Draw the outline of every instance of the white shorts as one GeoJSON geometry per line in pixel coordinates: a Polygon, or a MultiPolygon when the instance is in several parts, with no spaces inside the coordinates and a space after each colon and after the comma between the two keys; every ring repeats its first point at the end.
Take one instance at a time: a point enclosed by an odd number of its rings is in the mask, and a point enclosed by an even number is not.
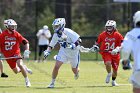
{"type": "Polygon", "coordinates": [[[72,57],[70,57],[66,56],[63,52],[59,52],[57,56],[56,55],[56,60],[57,60],[64,63],[70,63],[72,68],[78,68],[80,61],[80,53],[76,54],[72,57]]]}
{"type": "Polygon", "coordinates": [[[140,88],[140,70],[136,71],[134,71],[130,78],[130,82],[132,83],[134,88],[140,88]]]}

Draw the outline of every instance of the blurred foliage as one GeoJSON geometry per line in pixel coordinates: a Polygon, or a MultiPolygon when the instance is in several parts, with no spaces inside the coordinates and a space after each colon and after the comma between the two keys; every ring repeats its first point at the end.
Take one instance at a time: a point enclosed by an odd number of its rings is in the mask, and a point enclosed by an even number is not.
{"type": "MultiPolygon", "coordinates": [[[[53,33],[52,27],[52,23],[55,17],[55,5],[61,5],[66,7],[67,6],[71,6],[71,15],[72,29],[82,36],[89,37],[93,36],[97,36],[104,30],[104,26],[106,22],[108,19],[112,19],[116,21],[118,30],[124,35],[125,35],[127,31],[131,29],[133,23],[132,20],[132,10],[137,10],[140,8],[140,4],[138,3],[130,4],[132,3],[115,3],[111,0],[71,0],[72,2],[71,4],[67,4],[63,5],[65,3],[56,3],[56,0],[0,0],[0,26],[3,30],[4,29],[3,25],[3,21],[6,19],[10,18],[14,19],[17,22],[18,26],[17,32],[18,31],[27,38],[30,42],[31,49],[34,50],[37,43],[36,32],[44,26],[42,25],[48,25],[49,29],[53,33]],[[131,10],[131,5],[133,5],[133,6],[131,10]]],[[[91,45],[89,44],[89,40],[85,40],[84,45],[91,45]]],[[[60,13],[64,12],[64,14],[68,12],[65,8],[64,11],[59,11],[60,13]]],[[[91,41],[94,42],[95,38],[91,41]]],[[[66,19],[68,19],[66,15],[66,19]]]]}

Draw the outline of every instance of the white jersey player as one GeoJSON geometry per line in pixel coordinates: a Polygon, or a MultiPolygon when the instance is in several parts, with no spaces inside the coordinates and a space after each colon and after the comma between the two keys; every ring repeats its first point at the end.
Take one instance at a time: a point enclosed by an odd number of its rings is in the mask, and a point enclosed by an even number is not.
{"type": "Polygon", "coordinates": [[[126,35],[122,44],[122,51],[121,49],[122,53],[122,58],[123,60],[127,60],[129,57],[131,53],[132,55],[134,60],[133,73],[130,79],[133,85],[133,92],[136,93],[140,93],[140,11],[138,11],[134,14],[133,19],[135,28],[134,28],[126,34],[126,35]]]}
{"type": "Polygon", "coordinates": [[[49,55],[51,51],[55,46],[58,42],[60,45],[60,49],[56,58],[56,62],[52,73],[52,81],[48,87],[49,88],[53,88],[55,83],[55,80],[57,76],[59,68],[60,68],[63,63],[67,63],[70,62],[75,79],[78,79],[79,75],[79,70],[78,68],[80,61],[79,45],[81,42],[80,36],[75,32],[72,30],[68,28],[65,28],[65,19],[63,18],[59,18],[55,19],[52,25],[54,30],[54,33],[51,41],[48,48],[44,52],[44,56],[45,58],[49,55]]]}

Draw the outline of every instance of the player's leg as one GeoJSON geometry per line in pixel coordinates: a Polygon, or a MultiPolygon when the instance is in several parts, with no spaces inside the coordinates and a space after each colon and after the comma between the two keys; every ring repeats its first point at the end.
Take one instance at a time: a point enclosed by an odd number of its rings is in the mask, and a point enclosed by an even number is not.
{"type": "Polygon", "coordinates": [[[117,76],[118,69],[119,63],[120,58],[119,60],[119,58],[115,58],[114,60],[113,58],[112,65],[113,70],[112,77],[112,86],[118,86],[118,85],[115,80],[116,80],[117,76]]]}
{"type": "Polygon", "coordinates": [[[105,67],[108,74],[107,74],[105,82],[108,83],[110,82],[110,77],[112,76],[111,67],[111,57],[108,55],[103,55],[102,57],[104,61],[105,67]]]}
{"type": "Polygon", "coordinates": [[[3,67],[3,63],[1,59],[0,61],[0,65],[1,77],[4,78],[8,77],[8,75],[4,73],[3,67]]]}
{"type": "Polygon", "coordinates": [[[52,76],[52,80],[48,87],[49,88],[54,88],[56,78],[58,74],[59,69],[63,63],[63,62],[57,60],[53,69],[52,76]]]}
{"type": "Polygon", "coordinates": [[[16,62],[18,67],[20,68],[21,72],[25,79],[25,81],[26,87],[30,87],[31,85],[31,84],[27,75],[27,72],[25,66],[24,67],[22,59],[18,59],[16,62]]]}
{"type": "Polygon", "coordinates": [[[52,80],[48,87],[49,88],[54,88],[55,84],[55,80],[58,74],[59,69],[63,63],[66,63],[68,61],[67,58],[66,54],[62,51],[59,51],[59,52],[56,58],[56,62],[54,68],[53,69],[52,76],[52,80]]]}
{"type": "Polygon", "coordinates": [[[69,59],[71,63],[72,71],[73,71],[75,80],[77,80],[79,77],[79,72],[80,68],[79,70],[80,58],[80,54],[78,54],[78,55],[71,59],[69,59]]]}
{"type": "Polygon", "coordinates": [[[140,70],[137,70],[133,71],[133,72],[130,78],[130,82],[132,83],[133,87],[133,93],[140,93],[140,78],[139,80],[140,76],[140,70]]]}

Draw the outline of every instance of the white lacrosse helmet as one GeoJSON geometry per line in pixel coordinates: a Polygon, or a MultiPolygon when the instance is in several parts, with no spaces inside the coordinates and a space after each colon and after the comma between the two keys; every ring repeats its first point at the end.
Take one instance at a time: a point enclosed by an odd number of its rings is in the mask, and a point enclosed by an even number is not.
{"type": "Polygon", "coordinates": [[[17,29],[17,23],[12,19],[8,19],[7,22],[7,29],[10,29],[8,30],[13,31],[17,29]]]}
{"type": "Polygon", "coordinates": [[[55,33],[59,33],[61,30],[62,32],[64,28],[66,23],[65,20],[65,18],[56,18],[53,22],[52,27],[53,25],[53,29],[55,33]]]}
{"type": "Polygon", "coordinates": [[[116,22],[113,20],[108,20],[105,25],[106,30],[110,32],[112,32],[115,28],[116,30],[116,22]]]}
{"type": "Polygon", "coordinates": [[[138,11],[134,14],[133,19],[133,20],[135,27],[137,23],[140,22],[140,11],[138,11]]]}
{"type": "Polygon", "coordinates": [[[43,29],[48,29],[48,27],[49,26],[45,25],[44,24],[43,29]]]}

